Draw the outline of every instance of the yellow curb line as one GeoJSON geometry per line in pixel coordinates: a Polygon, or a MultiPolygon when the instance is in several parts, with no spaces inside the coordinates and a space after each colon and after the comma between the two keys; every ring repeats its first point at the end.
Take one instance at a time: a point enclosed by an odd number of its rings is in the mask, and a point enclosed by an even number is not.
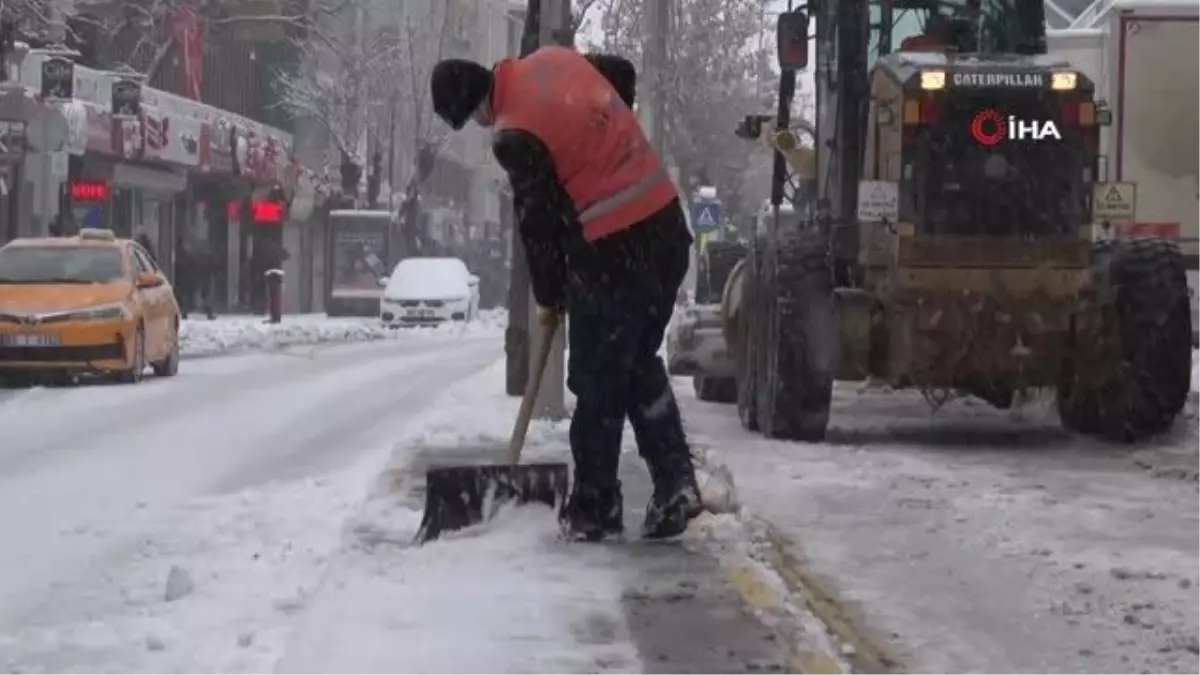
{"type": "MultiPolygon", "coordinates": [[[[802,557],[792,552],[799,547],[771,523],[759,517],[752,518],[765,532],[768,548],[765,565],[778,575],[789,592],[801,596],[809,610],[830,634],[853,649],[853,653],[844,658],[855,673],[905,673],[904,665],[887,650],[876,643],[856,622],[844,608],[844,602],[817,580],[802,557]]],[[[778,612],[786,607],[786,598],[778,592],[751,565],[723,566],[733,586],[748,605],[763,612],[778,612]]],[[[839,659],[827,653],[817,652],[796,645],[789,665],[792,673],[827,675],[843,673],[839,659]]],[[[709,463],[706,456],[700,463],[709,463]]]]}
{"type": "MultiPolygon", "coordinates": [[[[845,609],[842,601],[816,579],[804,561],[792,552],[797,546],[773,525],[758,518],[765,530],[767,542],[770,546],[770,566],[780,575],[788,589],[802,597],[809,611],[839,640],[853,648],[854,654],[846,657],[856,672],[877,673],[895,673],[904,671],[903,665],[863,631],[845,609]]],[[[808,670],[799,672],[829,672],[808,670]]]]}
{"type": "MultiPolygon", "coordinates": [[[[763,577],[760,571],[752,564],[741,564],[725,568],[727,577],[744,601],[752,608],[770,614],[775,614],[786,610],[786,598],[776,590],[763,577]]],[[[823,675],[842,675],[843,670],[835,658],[829,654],[807,648],[802,649],[796,648],[789,661],[789,673],[823,675]]]]}

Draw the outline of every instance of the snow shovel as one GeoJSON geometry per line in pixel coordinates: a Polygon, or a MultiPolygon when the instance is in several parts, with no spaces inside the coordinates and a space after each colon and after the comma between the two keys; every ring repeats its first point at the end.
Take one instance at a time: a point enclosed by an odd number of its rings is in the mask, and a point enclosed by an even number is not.
{"type": "MultiPolygon", "coordinates": [[[[569,485],[569,472],[567,463],[538,463],[523,465],[519,463],[542,377],[560,323],[557,315],[543,325],[544,333],[533,371],[528,379],[508,447],[509,462],[505,464],[443,466],[430,468],[426,475],[426,501],[422,522],[416,537],[418,544],[438,538],[444,532],[456,530],[490,519],[500,504],[512,502],[521,503],[543,503],[559,511],[563,506],[569,485]]],[[[496,448],[497,455],[503,448],[496,448]]]]}

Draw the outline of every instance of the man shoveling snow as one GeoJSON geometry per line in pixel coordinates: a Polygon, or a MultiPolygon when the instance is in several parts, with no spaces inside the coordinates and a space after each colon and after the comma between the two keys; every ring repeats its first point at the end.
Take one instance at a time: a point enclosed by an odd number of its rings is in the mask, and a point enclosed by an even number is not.
{"type": "Polygon", "coordinates": [[[687,267],[692,240],[674,185],[631,112],[637,75],[628,60],[610,56],[585,57],[572,49],[550,45],[518,60],[499,61],[492,70],[471,61],[448,59],[436,64],[430,82],[436,114],[457,131],[470,119],[493,130],[493,152],[510,177],[518,223],[528,260],[534,296],[547,323],[570,309],[568,383],[577,400],[569,437],[575,466],[572,492],[561,523],[570,538],[594,541],[623,531],[623,508],[618,468],[624,418],[628,415],[655,487],[646,514],[643,537],[658,538],[677,536],[702,509],[695,472],[667,372],[657,353],[687,267]]]}

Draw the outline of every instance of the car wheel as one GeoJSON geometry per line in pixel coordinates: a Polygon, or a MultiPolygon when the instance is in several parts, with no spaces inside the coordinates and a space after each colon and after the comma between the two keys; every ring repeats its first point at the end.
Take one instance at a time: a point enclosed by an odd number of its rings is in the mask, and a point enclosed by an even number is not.
{"type": "Polygon", "coordinates": [[[121,372],[118,378],[120,382],[128,384],[135,384],[140,382],[143,378],[146,365],[145,348],[145,337],[143,328],[139,326],[135,334],[131,367],[127,370],[121,372]]]}
{"type": "Polygon", "coordinates": [[[178,327],[177,325],[174,332],[174,338],[172,347],[167,356],[162,360],[151,364],[155,376],[160,377],[171,377],[176,375],[178,371],[180,356],[180,349],[178,327]]]}

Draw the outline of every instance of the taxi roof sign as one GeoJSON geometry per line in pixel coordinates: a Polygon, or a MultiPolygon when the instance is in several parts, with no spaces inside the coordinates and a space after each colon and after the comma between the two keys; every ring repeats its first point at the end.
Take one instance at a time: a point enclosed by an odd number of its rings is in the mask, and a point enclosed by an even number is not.
{"type": "Polygon", "coordinates": [[[79,229],[79,235],[80,239],[88,240],[107,241],[113,241],[117,238],[113,230],[102,228],[85,228],[79,229]]]}

